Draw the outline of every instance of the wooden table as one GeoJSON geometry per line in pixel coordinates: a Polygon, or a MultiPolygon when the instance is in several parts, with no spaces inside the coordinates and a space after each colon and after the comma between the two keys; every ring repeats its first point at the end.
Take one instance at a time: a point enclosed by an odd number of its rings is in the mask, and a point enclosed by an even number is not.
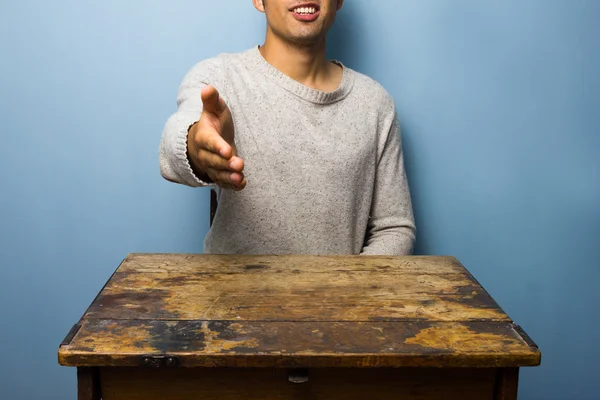
{"type": "Polygon", "coordinates": [[[125,259],[60,346],[58,353],[60,365],[77,367],[79,400],[156,399],[334,399],[516,399],[519,367],[540,365],[541,354],[534,342],[515,324],[473,277],[454,257],[280,256],[232,256],[165,254],[131,254],[125,259]]]}

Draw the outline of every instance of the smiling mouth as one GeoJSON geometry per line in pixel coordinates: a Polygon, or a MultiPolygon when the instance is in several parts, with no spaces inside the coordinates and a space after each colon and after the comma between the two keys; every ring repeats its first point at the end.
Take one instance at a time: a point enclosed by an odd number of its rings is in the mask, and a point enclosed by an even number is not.
{"type": "Polygon", "coordinates": [[[297,7],[291,10],[295,13],[301,15],[312,15],[319,11],[318,7],[312,6],[307,6],[303,7],[297,7]]]}

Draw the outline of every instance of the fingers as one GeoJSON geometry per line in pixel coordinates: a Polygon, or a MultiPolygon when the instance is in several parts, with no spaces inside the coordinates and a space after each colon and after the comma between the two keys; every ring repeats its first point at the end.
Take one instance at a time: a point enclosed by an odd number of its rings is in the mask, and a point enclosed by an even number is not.
{"type": "Polygon", "coordinates": [[[238,191],[243,189],[246,185],[246,181],[242,173],[233,172],[225,170],[212,170],[209,175],[213,181],[218,185],[223,188],[230,189],[238,191]]]}
{"type": "Polygon", "coordinates": [[[245,164],[243,159],[239,157],[235,156],[230,159],[229,160],[229,168],[233,171],[237,172],[241,172],[244,170],[245,164]]]}
{"type": "Polygon", "coordinates": [[[243,172],[244,166],[244,160],[236,156],[229,159],[224,158],[208,150],[202,149],[198,151],[198,163],[202,171],[205,171],[214,183],[223,188],[235,190],[242,190],[246,185],[246,180],[243,172]]]}
{"type": "Polygon", "coordinates": [[[242,182],[242,183],[237,186],[236,191],[240,191],[244,189],[246,187],[247,183],[246,179],[244,178],[242,182]]]}
{"type": "Polygon", "coordinates": [[[244,166],[244,161],[239,157],[234,157],[230,159],[227,159],[216,154],[210,151],[205,150],[201,149],[198,153],[198,158],[202,167],[205,168],[209,168],[217,170],[227,170],[231,172],[235,172],[242,173],[244,166]]]}
{"type": "Polygon", "coordinates": [[[213,176],[213,180],[216,182],[220,182],[224,184],[238,185],[242,183],[244,179],[243,175],[240,173],[233,172],[225,170],[215,170],[213,176]]]}
{"type": "Polygon", "coordinates": [[[201,92],[201,97],[203,104],[203,112],[205,112],[218,116],[226,109],[226,105],[223,99],[221,98],[217,89],[212,86],[208,85],[203,88],[201,92]]]}
{"type": "Polygon", "coordinates": [[[201,90],[201,97],[203,104],[201,119],[192,128],[188,137],[188,147],[194,164],[207,174],[220,187],[236,190],[242,190],[247,184],[243,173],[244,162],[241,158],[236,156],[237,152],[234,140],[234,126],[231,113],[215,87],[208,85],[201,90]]]}
{"type": "Polygon", "coordinates": [[[233,151],[231,147],[219,134],[215,132],[214,134],[210,134],[199,137],[199,143],[197,144],[200,149],[205,149],[224,158],[228,159],[232,157],[233,151]]]}
{"type": "Polygon", "coordinates": [[[202,114],[196,131],[200,133],[196,139],[198,147],[206,148],[215,153],[229,159],[235,155],[235,150],[234,133],[235,129],[231,113],[224,100],[220,97],[219,93],[215,87],[209,85],[202,88],[201,93],[201,97],[203,104],[202,114]]]}

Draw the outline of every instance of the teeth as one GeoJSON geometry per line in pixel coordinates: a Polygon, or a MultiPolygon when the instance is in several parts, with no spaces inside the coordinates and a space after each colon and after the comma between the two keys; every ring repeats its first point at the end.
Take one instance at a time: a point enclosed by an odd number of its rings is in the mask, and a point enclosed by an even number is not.
{"type": "Polygon", "coordinates": [[[316,12],[316,8],[312,7],[300,7],[294,10],[296,13],[303,14],[313,14],[316,12]]]}

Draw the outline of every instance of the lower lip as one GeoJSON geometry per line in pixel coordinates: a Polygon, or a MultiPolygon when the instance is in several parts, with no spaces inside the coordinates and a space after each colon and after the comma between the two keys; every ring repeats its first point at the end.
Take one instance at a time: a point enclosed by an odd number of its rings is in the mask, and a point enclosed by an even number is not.
{"type": "Polygon", "coordinates": [[[300,14],[292,11],[292,13],[297,20],[305,22],[311,22],[315,21],[318,17],[321,11],[317,11],[313,14],[300,14]]]}

